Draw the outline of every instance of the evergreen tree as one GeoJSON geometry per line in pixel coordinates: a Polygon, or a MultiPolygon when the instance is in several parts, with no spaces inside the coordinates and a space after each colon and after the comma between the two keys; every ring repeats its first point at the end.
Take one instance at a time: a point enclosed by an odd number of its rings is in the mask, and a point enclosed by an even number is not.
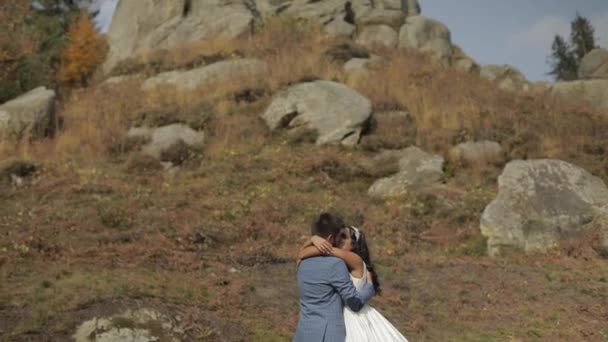
{"type": "Polygon", "coordinates": [[[588,53],[595,48],[595,40],[594,33],[595,31],[589,20],[577,13],[575,18],[571,24],[571,31],[570,40],[571,46],[576,56],[579,61],[588,53]]]}
{"type": "Polygon", "coordinates": [[[549,62],[551,66],[551,70],[548,74],[555,77],[556,80],[561,81],[567,81],[576,79],[578,63],[574,54],[571,50],[564,38],[559,35],[555,35],[552,47],[552,53],[549,62]]]}

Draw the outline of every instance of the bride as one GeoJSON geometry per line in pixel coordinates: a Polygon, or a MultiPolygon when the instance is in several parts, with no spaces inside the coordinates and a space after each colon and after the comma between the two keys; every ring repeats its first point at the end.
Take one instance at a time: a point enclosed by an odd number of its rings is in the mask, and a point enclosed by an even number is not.
{"type": "MultiPolygon", "coordinates": [[[[367,282],[372,281],[376,294],[380,294],[380,287],[377,274],[374,270],[370,258],[369,251],[364,234],[357,227],[351,226],[342,229],[338,240],[338,247],[333,247],[327,240],[314,235],[309,242],[303,246],[298,255],[298,263],[303,259],[321,255],[332,255],[345,261],[350,271],[351,280],[357,289],[367,282]]],[[[346,342],[407,342],[406,338],[386,319],[376,310],[366,304],[359,313],[353,312],[348,307],[344,307],[344,319],[346,331],[346,342]]]]}

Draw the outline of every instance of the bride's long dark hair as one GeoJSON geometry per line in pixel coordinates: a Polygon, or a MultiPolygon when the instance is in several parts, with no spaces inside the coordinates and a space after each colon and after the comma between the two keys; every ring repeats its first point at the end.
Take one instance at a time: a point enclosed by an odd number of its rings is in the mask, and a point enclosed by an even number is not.
{"type": "Polygon", "coordinates": [[[372,281],[376,295],[380,295],[381,291],[379,280],[376,272],[372,263],[368,246],[366,240],[365,234],[360,230],[358,239],[352,226],[348,226],[351,235],[351,239],[354,243],[352,245],[352,252],[360,256],[365,263],[368,271],[372,278],[372,281]]]}

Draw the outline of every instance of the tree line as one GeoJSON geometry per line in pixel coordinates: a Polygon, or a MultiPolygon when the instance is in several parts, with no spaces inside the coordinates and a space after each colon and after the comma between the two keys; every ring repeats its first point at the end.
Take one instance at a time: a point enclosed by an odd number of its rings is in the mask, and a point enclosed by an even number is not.
{"type": "Polygon", "coordinates": [[[92,20],[95,13],[90,13],[81,9],[77,0],[0,0],[0,104],[41,85],[56,89],[60,88],[86,85],[92,76],[96,68],[103,60],[107,51],[105,40],[96,30],[92,20]]]}

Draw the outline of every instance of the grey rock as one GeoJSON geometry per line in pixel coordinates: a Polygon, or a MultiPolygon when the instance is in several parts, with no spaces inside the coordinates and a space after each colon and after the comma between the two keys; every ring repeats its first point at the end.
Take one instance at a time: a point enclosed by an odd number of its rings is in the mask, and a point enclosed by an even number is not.
{"type": "Polygon", "coordinates": [[[478,142],[470,142],[462,143],[452,148],[449,153],[450,160],[457,163],[474,164],[491,164],[500,163],[505,160],[505,156],[504,151],[498,143],[490,141],[480,141],[478,142]]]}
{"type": "Polygon", "coordinates": [[[292,86],[276,94],[269,106],[262,116],[269,128],[273,130],[283,128],[292,129],[312,129],[318,133],[317,144],[341,144],[350,146],[357,143],[364,125],[369,121],[372,111],[371,102],[356,91],[342,84],[329,81],[315,81],[292,86]]]}
{"type": "Polygon", "coordinates": [[[398,44],[399,38],[397,33],[394,29],[389,26],[385,25],[372,25],[363,27],[357,36],[356,42],[364,46],[376,46],[374,45],[382,46],[390,48],[395,48],[398,44]]]}
{"type": "Polygon", "coordinates": [[[164,152],[181,142],[194,149],[199,149],[203,147],[205,134],[201,131],[196,131],[189,127],[183,124],[173,124],[171,125],[156,128],[140,127],[131,128],[126,135],[131,138],[143,138],[148,141],[142,148],[142,153],[153,157],[157,159],[161,160],[164,152]]]}
{"type": "Polygon", "coordinates": [[[44,87],[38,87],[12,100],[0,105],[0,140],[16,141],[26,135],[33,138],[38,138],[43,136],[47,133],[52,132],[55,124],[55,100],[56,96],[55,92],[44,87]]]}
{"type": "Polygon", "coordinates": [[[454,62],[453,60],[452,66],[457,70],[467,73],[479,73],[480,69],[480,66],[471,58],[467,57],[457,58],[454,62]]]}
{"type": "Polygon", "coordinates": [[[429,154],[416,147],[409,147],[403,150],[385,153],[381,159],[399,157],[399,172],[393,176],[379,179],[368,189],[368,195],[377,198],[388,198],[403,195],[409,192],[415,192],[420,191],[432,185],[440,183],[444,176],[443,170],[444,160],[441,156],[429,154]]]}
{"type": "Polygon", "coordinates": [[[398,10],[377,9],[373,9],[368,12],[364,15],[356,18],[356,23],[358,27],[381,25],[389,26],[395,30],[398,30],[403,24],[405,20],[405,17],[402,11],[398,10]]]}
{"type": "Polygon", "coordinates": [[[161,73],[142,82],[142,90],[150,90],[160,86],[173,86],[185,90],[194,90],[199,87],[206,86],[210,86],[224,82],[240,82],[244,80],[254,80],[263,78],[267,76],[269,71],[269,67],[265,62],[254,59],[239,59],[222,61],[187,71],[173,71],[161,73]]]}
{"type": "Polygon", "coordinates": [[[116,342],[120,341],[137,342],[167,341],[174,342],[183,340],[184,332],[173,319],[155,311],[148,309],[139,309],[137,310],[128,310],[124,313],[108,317],[94,318],[83,323],[78,327],[76,332],[72,336],[76,342],[88,342],[92,341],[101,342],[116,342]]]}
{"type": "Polygon", "coordinates": [[[608,202],[608,189],[603,181],[577,166],[558,160],[533,160],[527,161],[518,160],[508,163],[498,180],[498,195],[485,209],[481,218],[480,227],[482,234],[488,238],[488,253],[492,256],[499,255],[508,250],[522,250],[526,252],[543,252],[555,246],[560,240],[577,238],[583,235],[590,223],[600,216],[606,214],[603,208],[608,202]]]}
{"type": "Polygon", "coordinates": [[[331,37],[338,38],[351,38],[353,35],[356,29],[355,25],[348,23],[343,20],[338,18],[338,19],[333,20],[325,26],[325,30],[327,34],[331,37]]]}
{"type": "Polygon", "coordinates": [[[608,50],[606,49],[599,48],[593,50],[586,54],[582,60],[578,70],[578,75],[580,79],[608,79],[608,50]]]}
{"type": "Polygon", "coordinates": [[[443,65],[449,65],[452,51],[451,38],[451,34],[448,28],[442,23],[436,20],[422,16],[407,17],[405,24],[401,28],[399,34],[399,48],[406,49],[413,49],[431,53],[433,57],[443,65]]]}

